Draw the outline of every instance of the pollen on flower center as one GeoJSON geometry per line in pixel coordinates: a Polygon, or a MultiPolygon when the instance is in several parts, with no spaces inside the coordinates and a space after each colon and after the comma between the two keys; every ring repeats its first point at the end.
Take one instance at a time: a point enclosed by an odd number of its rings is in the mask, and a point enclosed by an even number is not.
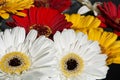
{"type": "Polygon", "coordinates": [[[61,59],[60,66],[62,73],[67,77],[77,76],[78,75],[82,72],[83,68],[84,64],[83,66],[83,61],[81,57],[78,55],[74,53],[69,53],[69,54],[65,56],[61,59]]]}
{"type": "Polygon", "coordinates": [[[52,31],[49,27],[49,26],[44,25],[40,25],[39,23],[39,25],[35,24],[36,25],[32,25],[30,28],[30,29],[34,29],[38,31],[38,36],[42,35],[46,35],[44,36],[49,37],[51,35],[52,31]]]}
{"type": "Polygon", "coordinates": [[[12,52],[10,53],[9,53],[3,56],[0,61],[0,68],[3,72],[11,74],[20,74],[24,71],[28,70],[30,66],[30,61],[29,57],[25,54],[20,52],[12,52]]]}

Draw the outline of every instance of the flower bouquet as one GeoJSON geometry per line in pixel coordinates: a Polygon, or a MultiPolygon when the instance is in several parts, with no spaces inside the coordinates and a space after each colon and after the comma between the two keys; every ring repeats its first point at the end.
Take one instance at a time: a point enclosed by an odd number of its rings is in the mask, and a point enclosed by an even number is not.
{"type": "Polygon", "coordinates": [[[87,0],[0,0],[0,80],[108,80],[107,78],[109,74],[110,66],[113,64],[120,64],[120,13],[120,5],[116,5],[112,1],[102,2],[94,2],[87,0]]]}

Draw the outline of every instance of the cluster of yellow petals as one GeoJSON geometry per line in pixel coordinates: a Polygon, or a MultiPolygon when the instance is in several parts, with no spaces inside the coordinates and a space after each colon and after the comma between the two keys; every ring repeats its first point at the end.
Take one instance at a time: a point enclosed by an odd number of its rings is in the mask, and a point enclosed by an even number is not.
{"type": "Polygon", "coordinates": [[[91,28],[95,28],[99,27],[99,26],[101,22],[98,18],[95,17],[90,15],[86,16],[82,16],[79,14],[75,14],[69,15],[71,14],[65,14],[66,18],[68,22],[72,22],[74,24],[70,27],[75,30],[79,30],[80,28],[80,30],[84,28],[88,29],[91,28]]]}
{"type": "Polygon", "coordinates": [[[11,13],[12,14],[13,14],[21,16],[25,16],[27,15],[21,12],[18,11],[22,10],[27,9],[31,7],[34,1],[32,0],[0,0],[0,17],[2,17],[4,19],[8,19],[11,13]]]}

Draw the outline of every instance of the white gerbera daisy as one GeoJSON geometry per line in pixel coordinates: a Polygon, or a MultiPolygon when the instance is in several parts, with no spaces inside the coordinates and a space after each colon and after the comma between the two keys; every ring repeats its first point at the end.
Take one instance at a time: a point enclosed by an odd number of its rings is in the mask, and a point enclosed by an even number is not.
{"type": "Polygon", "coordinates": [[[44,36],[39,36],[41,37],[36,38],[37,36],[37,32],[36,30],[32,30],[28,33],[27,37],[24,28],[17,27],[12,29],[7,29],[3,32],[0,33],[0,80],[46,80],[45,78],[49,77],[52,71],[53,71],[52,66],[52,64],[54,64],[53,59],[54,55],[53,57],[54,49],[52,48],[53,44],[53,41],[49,39],[44,36]]]}
{"type": "Polygon", "coordinates": [[[106,77],[106,74],[108,70],[108,67],[106,65],[106,60],[107,56],[105,54],[101,54],[101,52],[100,48],[98,44],[98,42],[95,42],[88,40],[86,35],[82,33],[77,33],[77,34],[71,29],[67,30],[63,30],[63,32],[62,33],[58,32],[54,35],[54,40],[55,44],[54,44],[57,51],[56,54],[56,59],[57,63],[58,63],[56,68],[56,72],[54,76],[51,80],[91,80],[102,79],[106,77]]]}

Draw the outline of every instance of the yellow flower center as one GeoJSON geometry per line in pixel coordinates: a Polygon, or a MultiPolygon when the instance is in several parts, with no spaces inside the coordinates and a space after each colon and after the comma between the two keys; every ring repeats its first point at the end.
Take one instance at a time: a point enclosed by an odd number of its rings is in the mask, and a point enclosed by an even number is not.
{"type": "Polygon", "coordinates": [[[30,29],[34,29],[38,31],[38,36],[42,35],[46,35],[44,36],[48,37],[52,34],[52,30],[48,27],[50,26],[42,25],[38,24],[40,25],[38,25],[37,24],[30,26],[30,29]]]}
{"type": "Polygon", "coordinates": [[[28,70],[31,64],[29,57],[25,54],[20,52],[13,52],[9,53],[3,56],[0,61],[0,69],[4,72],[10,74],[20,74],[24,71],[28,70]]]}
{"type": "Polygon", "coordinates": [[[83,59],[78,55],[74,53],[69,53],[69,54],[63,57],[60,62],[60,65],[62,73],[67,77],[73,77],[79,75],[82,71],[84,66],[83,61],[83,59]]]}

